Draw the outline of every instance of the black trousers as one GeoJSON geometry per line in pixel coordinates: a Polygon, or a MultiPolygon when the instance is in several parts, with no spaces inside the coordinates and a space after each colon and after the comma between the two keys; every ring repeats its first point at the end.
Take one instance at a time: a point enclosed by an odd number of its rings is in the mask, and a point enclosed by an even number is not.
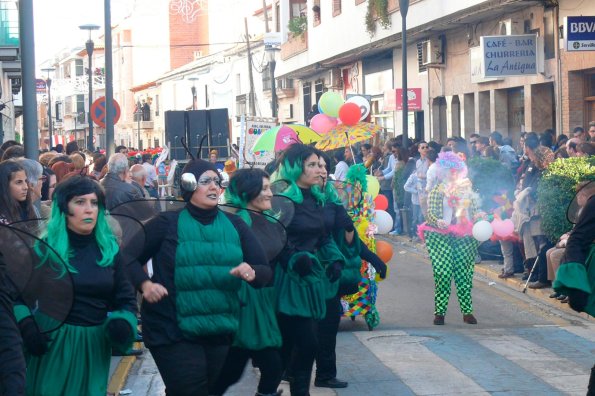
{"type": "Polygon", "coordinates": [[[318,333],[317,331],[319,345],[316,357],[316,379],[322,381],[335,378],[337,374],[336,363],[336,338],[342,313],[342,308],[339,295],[326,300],[326,314],[325,318],[318,322],[318,333]]]}
{"type": "Polygon", "coordinates": [[[229,349],[229,345],[205,345],[183,341],[170,345],[149,348],[166,387],[166,396],[209,396],[209,390],[214,384],[225,361],[229,349]]]}
{"type": "Polygon", "coordinates": [[[260,372],[260,379],[257,391],[262,394],[272,394],[276,392],[281,381],[283,369],[279,349],[275,348],[267,348],[257,351],[234,347],[231,347],[219,376],[219,377],[210,391],[212,395],[223,395],[228,388],[239,381],[245,369],[247,362],[251,358],[255,366],[259,368],[260,372]]]}
{"type": "Polygon", "coordinates": [[[288,369],[292,372],[312,369],[318,347],[317,330],[317,326],[316,321],[310,318],[295,316],[290,316],[280,313],[278,317],[278,321],[282,336],[283,342],[281,350],[281,356],[284,369],[288,369]]]}

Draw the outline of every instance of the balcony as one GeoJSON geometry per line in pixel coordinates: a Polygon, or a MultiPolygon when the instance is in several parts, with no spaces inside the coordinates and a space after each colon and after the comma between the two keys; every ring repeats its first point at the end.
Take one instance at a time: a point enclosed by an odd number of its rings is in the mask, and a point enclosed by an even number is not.
{"type": "Polygon", "coordinates": [[[286,60],[303,52],[307,51],[308,47],[308,33],[306,30],[302,35],[296,36],[288,35],[288,40],[281,45],[281,49],[280,54],[282,60],[286,60]]]}

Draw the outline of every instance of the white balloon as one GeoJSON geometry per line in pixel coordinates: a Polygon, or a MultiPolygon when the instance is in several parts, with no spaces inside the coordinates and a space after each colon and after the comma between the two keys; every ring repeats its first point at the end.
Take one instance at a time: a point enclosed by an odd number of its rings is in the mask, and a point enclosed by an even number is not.
{"type": "Polygon", "coordinates": [[[472,231],[473,237],[477,240],[481,242],[487,241],[493,235],[493,230],[492,226],[489,222],[485,220],[481,220],[474,224],[472,231]]]}
{"type": "Polygon", "coordinates": [[[393,220],[391,216],[386,211],[382,210],[375,210],[375,219],[374,223],[377,227],[376,233],[381,234],[386,234],[392,230],[393,224],[393,220]]]}
{"type": "Polygon", "coordinates": [[[363,120],[368,117],[369,113],[370,113],[371,107],[370,102],[365,97],[357,95],[357,96],[350,97],[350,98],[346,100],[346,104],[348,102],[355,103],[360,109],[361,114],[360,121],[363,120]]]}

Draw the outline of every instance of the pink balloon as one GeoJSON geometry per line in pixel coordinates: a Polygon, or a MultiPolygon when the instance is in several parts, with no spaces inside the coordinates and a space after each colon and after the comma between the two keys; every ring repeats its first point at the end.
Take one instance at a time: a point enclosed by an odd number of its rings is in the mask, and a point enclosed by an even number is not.
{"type": "Polygon", "coordinates": [[[317,114],[310,120],[310,128],[319,133],[320,134],[326,134],[337,125],[337,119],[324,114],[317,114]]]}
{"type": "Polygon", "coordinates": [[[494,219],[491,224],[492,224],[493,231],[495,235],[501,238],[507,237],[511,235],[514,229],[514,225],[511,219],[502,220],[498,219],[494,219]]]}

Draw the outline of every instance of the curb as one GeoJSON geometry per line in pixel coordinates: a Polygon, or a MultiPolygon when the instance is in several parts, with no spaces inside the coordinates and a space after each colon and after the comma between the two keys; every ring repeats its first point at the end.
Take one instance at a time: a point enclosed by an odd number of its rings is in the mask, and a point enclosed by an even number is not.
{"type": "MultiPolygon", "coordinates": [[[[522,294],[525,283],[520,277],[515,277],[502,279],[497,276],[501,273],[502,265],[495,261],[484,261],[475,265],[475,273],[482,275],[490,280],[522,294]]],[[[563,303],[553,298],[548,297],[554,290],[550,287],[542,289],[527,289],[525,294],[540,301],[540,302],[571,315],[576,316],[588,321],[595,322],[595,318],[585,313],[579,313],[571,309],[567,303],[563,303]]],[[[390,236],[382,238],[393,243],[397,242],[405,246],[415,249],[418,253],[423,255],[427,252],[424,243],[417,243],[410,241],[408,237],[404,236],[390,236]]]]}
{"type": "MultiPolygon", "coordinates": [[[[137,359],[137,356],[124,356],[119,362],[117,367],[111,377],[109,381],[107,391],[107,395],[111,395],[115,396],[119,395],[127,380],[129,373],[137,359]]],[[[142,343],[138,342],[135,342],[133,348],[138,349],[142,349],[142,343]]]]}

